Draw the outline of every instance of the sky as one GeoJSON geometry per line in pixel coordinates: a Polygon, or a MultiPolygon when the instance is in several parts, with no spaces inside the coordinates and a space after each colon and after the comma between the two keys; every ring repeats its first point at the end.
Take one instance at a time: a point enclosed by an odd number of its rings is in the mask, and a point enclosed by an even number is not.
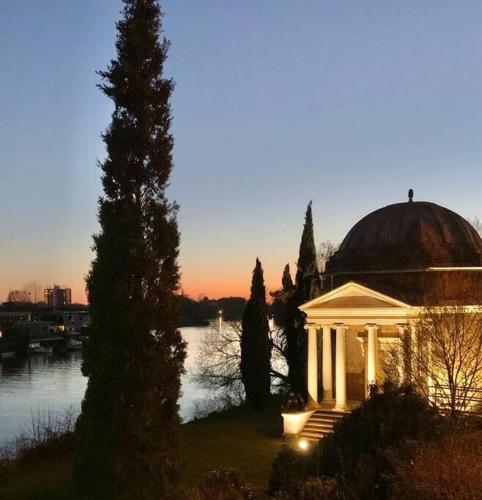
{"type": "MultiPolygon", "coordinates": [[[[180,204],[182,289],[193,297],[247,296],[256,256],[262,261],[268,290],[278,288],[285,263],[295,266],[306,206],[312,198],[316,243],[328,240],[338,243],[361,217],[382,206],[406,200],[409,187],[415,190],[415,199],[436,202],[470,218],[482,213],[482,1],[410,0],[404,2],[329,0],[163,0],[164,34],[172,43],[165,74],[177,82],[172,99],[175,165],[168,194],[180,204]]],[[[106,154],[99,134],[108,126],[112,105],[96,87],[100,80],[97,74],[114,57],[115,25],[122,7],[120,0],[3,0],[0,19],[0,298],[34,280],[43,286],[55,283],[72,287],[73,301],[85,302],[84,279],[92,259],[92,235],[98,231],[97,201],[101,193],[99,162],[106,154]]]]}

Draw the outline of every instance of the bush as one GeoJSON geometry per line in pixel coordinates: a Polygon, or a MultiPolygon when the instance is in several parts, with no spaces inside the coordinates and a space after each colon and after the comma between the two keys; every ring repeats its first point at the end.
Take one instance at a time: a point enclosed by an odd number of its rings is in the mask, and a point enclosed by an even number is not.
{"type": "Polygon", "coordinates": [[[312,455],[298,452],[287,446],[283,446],[281,451],[273,462],[269,483],[269,491],[273,494],[277,492],[281,492],[292,496],[289,498],[299,498],[304,483],[309,474],[312,467],[312,455]]]}
{"type": "MultiPolygon", "coordinates": [[[[270,492],[285,491],[294,498],[302,498],[302,491],[308,478],[321,478],[324,482],[328,477],[338,481],[337,485],[343,485],[343,491],[338,487],[337,494],[347,497],[368,499],[373,498],[385,498],[394,474],[391,459],[393,449],[402,446],[406,440],[429,441],[439,436],[445,426],[444,421],[425,399],[414,393],[410,387],[397,388],[387,382],[383,387],[383,391],[374,391],[371,398],[366,401],[336,424],[334,432],[322,439],[311,453],[301,454],[291,450],[284,449],[273,463],[270,485],[270,492]]],[[[326,488],[332,483],[324,483],[316,486],[326,488]]]]}
{"type": "Polygon", "coordinates": [[[352,497],[340,485],[334,478],[310,478],[305,481],[301,494],[301,500],[348,500],[352,497]]]}
{"type": "Polygon", "coordinates": [[[17,461],[17,464],[23,465],[34,463],[38,460],[45,459],[62,457],[72,452],[73,446],[73,441],[74,419],[72,411],[69,409],[62,415],[53,415],[49,411],[32,414],[31,423],[31,427],[16,437],[14,441],[10,442],[0,449],[0,460],[4,463],[17,461]]]}
{"type": "Polygon", "coordinates": [[[323,440],[323,445],[317,448],[317,465],[319,472],[323,475],[340,478],[362,498],[385,498],[388,485],[391,479],[391,465],[389,457],[392,449],[401,445],[407,440],[427,441],[433,439],[440,435],[444,426],[444,422],[435,409],[422,397],[414,393],[410,387],[395,387],[387,382],[383,387],[383,391],[375,391],[374,395],[340,421],[335,427],[334,432],[323,440]]]}
{"type": "Polygon", "coordinates": [[[270,478],[270,492],[276,500],[346,500],[352,497],[340,485],[335,479],[326,477],[314,477],[314,471],[315,467],[314,456],[312,453],[300,453],[286,446],[285,446],[273,463],[272,472],[270,478]]]}
{"type": "Polygon", "coordinates": [[[459,430],[434,443],[416,443],[404,450],[399,450],[393,458],[394,468],[394,478],[391,493],[391,498],[403,500],[422,499],[429,500],[433,499],[460,500],[482,498],[482,431],[464,433],[459,430]]]}
{"type": "Polygon", "coordinates": [[[197,487],[189,491],[184,495],[187,500],[252,500],[262,498],[260,492],[242,480],[234,470],[225,468],[220,468],[212,471],[201,481],[197,487]]]}

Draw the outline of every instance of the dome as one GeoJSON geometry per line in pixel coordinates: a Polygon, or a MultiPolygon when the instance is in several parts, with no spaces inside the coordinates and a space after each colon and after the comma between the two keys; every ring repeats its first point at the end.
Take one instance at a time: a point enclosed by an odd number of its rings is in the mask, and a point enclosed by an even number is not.
{"type": "Polygon", "coordinates": [[[413,191],[408,202],[393,204],[372,212],[357,223],[347,234],[340,247],[327,264],[326,273],[334,275],[341,273],[373,271],[377,272],[416,269],[420,270],[432,267],[469,267],[482,265],[482,239],[468,221],[449,209],[430,202],[412,202],[413,191]]]}

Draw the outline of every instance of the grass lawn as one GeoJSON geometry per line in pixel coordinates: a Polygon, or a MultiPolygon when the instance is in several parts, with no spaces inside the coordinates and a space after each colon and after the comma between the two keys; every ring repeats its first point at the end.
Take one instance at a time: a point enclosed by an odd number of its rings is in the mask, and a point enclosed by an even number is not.
{"type": "Polygon", "coordinates": [[[225,467],[236,469],[247,481],[257,485],[267,485],[271,463],[281,448],[282,420],[280,407],[281,403],[278,398],[273,397],[270,407],[265,411],[257,413],[244,406],[232,409],[226,412],[188,423],[183,426],[182,443],[182,451],[186,466],[185,475],[186,481],[193,482],[217,467],[225,467]]]}
{"type": "MultiPolygon", "coordinates": [[[[257,413],[244,406],[182,425],[182,438],[181,451],[185,466],[184,473],[184,482],[193,483],[215,468],[226,467],[235,469],[249,482],[262,486],[267,484],[271,463],[281,447],[282,420],[280,413],[280,399],[273,397],[269,408],[263,412],[257,413]]],[[[24,500],[63,499],[68,498],[72,469],[72,455],[70,453],[61,457],[39,460],[32,464],[16,465],[0,468],[0,499],[24,500]]]]}

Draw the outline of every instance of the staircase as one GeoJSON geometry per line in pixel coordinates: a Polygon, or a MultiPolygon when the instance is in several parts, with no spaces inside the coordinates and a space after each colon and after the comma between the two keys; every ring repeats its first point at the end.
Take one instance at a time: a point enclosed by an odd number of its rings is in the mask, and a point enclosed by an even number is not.
{"type": "Polygon", "coordinates": [[[318,409],[310,416],[299,435],[299,438],[303,438],[307,440],[314,441],[321,439],[325,435],[333,431],[334,424],[346,414],[345,412],[336,411],[329,409],[318,409]]]}

